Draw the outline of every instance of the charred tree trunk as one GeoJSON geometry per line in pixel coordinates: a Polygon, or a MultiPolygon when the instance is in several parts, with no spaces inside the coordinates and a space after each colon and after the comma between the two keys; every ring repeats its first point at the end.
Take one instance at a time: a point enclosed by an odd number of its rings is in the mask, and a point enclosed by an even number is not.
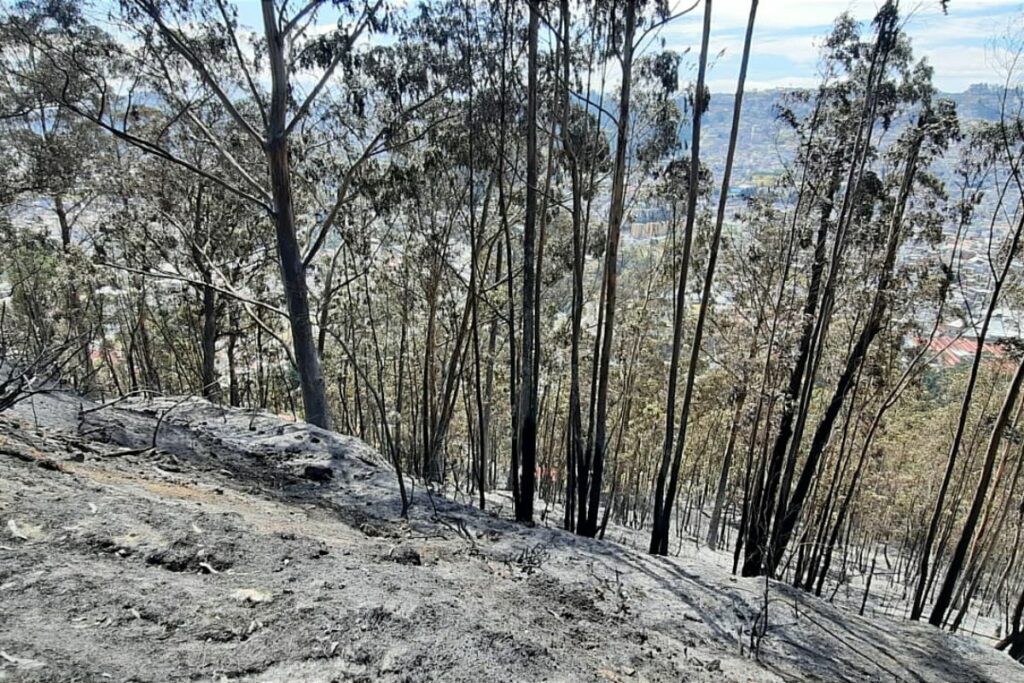
{"type": "Polygon", "coordinates": [[[572,297],[570,350],[569,429],[566,469],[566,491],[564,527],[571,532],[575,529],[576,512],[575,507],[578,470],[584,466],[582,413],[580,387],[580,351],[584,288],[583,278],[585,257],[583,242],[582,190],[579,166],[571,140],[570,115],[570,56],[571,45],[569,0],[560,0],[562,50],[566,56],[562,61],[562,125],[563,148],[569,168],[572,199],[572,297]]]}
{"type": "MultiPolygon", "coordinates": [[[[673,316],[673,337],[666,400],[665,434],[662,446],[661,461],[656,482],[649,553],[667,555],[670,531],[671,511],[675,491],[674,482],[670,482],[670,472],[676,459],[676,395],[682,344],[686,292],[699,186],[700,162],[700,138],[704,101],[704,87],[710,30],[711,0],[705,0],[702,39],[694,101],[687,199],[687,213],[685,218],[684,239],[673,316]]],[[[687,419],[683,416],[680,430],[685,431],[687,419]]]]}
{"type": "Polygon", "coordinates": [[[288,135],[286,120],[289,92],[288,74],[283,39],[279,32],[273,4],[265,0],[262,4],[264,25],[272,79],[267,136],[265,147],[273,200],[273,214],[278,255],[292,338],[293,350],[301,387],[305,421],[326,429],[330,429],[330,417],[325,385],[310,317],[305,267],[296,234],[290,170],[288,135]]]}
{"type": "Polygon", "coordinates": [[[972,541],[990,485],[997,454],[1012,413],[1016,407],[1021,385],[1024,380],[1024,359],[1018,366],[1007,392],[1002,406],[993,426],[979,482],[960,537],[954,549],[946,575],[934,603],[928,622],[934,626],[941,626],[948,609],[970,545],[972,541]]]}
{"type": "Polygon", "coordinates": [[[773,528],[765,572],[770,575],[775,574],[803,508],[821,457],[830,438],[834,424],[872,343],[881,329],[886,309],[897,255],[904,231],[903,216],[916,175],[918,158],[923,139],[926,116],[922,113],[906,163],[900,189],[891,218],[885,255],[881,268],[877,288],[868,317],[848,358],[826,410],[817,427],[797,485],[781,517],[777,516],[773,528]]]}
{"type": "Polygon", "coordinates": [[[539,15],[535,0],[529,2],[528,55],[528,82],[526,176],[526,208],[523,239],[522,335],[518,417],[520,481],[518,501],[516,507],[516,519],[521,522],[532,524],[536,479],[536,456],[538,408],[535,358],[536,254],[536,238],[538,191],[537,115],[538,37],[539,15]]]}
{"type": "Polygon", "coordinates": [[[604,463],[607,445],[607,411],[610,376],[610,362],[615,322],[618,276],[618,249],[625,202],[625,182],[631,109],[631,91],[637,4],[636,0],[625,0],[625,22],[622,46],[622,78],[616,136],[616,147],[604,263],[603,288],[604,297],[600,355],[598,362],[595,402],[594,434],[585,518],[582,514],[577,530],[580,535],[594,537],[597,531],[604,463]]]}
{"type": "Polygon", "coordinates": [[[743,576],[756,576],[761,574],[763,562],[763,554],[767,546],[770,510],[774,507],[786,452],[793,434],[796,403],[810,355],[812,338],[816,327],[815,322],[826,259],[826,247],[832,209],[831,198],[838,187],[839,175],[836,167],[831,180],[831,192],[826,195],[821,207],[809,285],[803,311],[803,324],[799,341],[796,360],[790,371],[789,381],[782,402],[782,412],[777,433],[766,469],[765,482],[755,481],[759,489],[754,498],[756,502],[751,511],[744,546],[743,576]]]}

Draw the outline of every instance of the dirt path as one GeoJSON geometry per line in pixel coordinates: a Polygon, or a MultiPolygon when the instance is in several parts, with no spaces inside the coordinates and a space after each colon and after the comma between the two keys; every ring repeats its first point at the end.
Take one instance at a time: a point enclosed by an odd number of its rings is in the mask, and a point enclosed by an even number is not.
{"type": "Polygon", "coordinates": [[[872,623],[782,586],[772,587],[775,626],[763,643],[759,662],[749,655],[747,631],[758,610],[762,586],[702,563],[649,557],[612,543],[593,542],[548,529],[530,530],[418,490],[411,520],[400,520],[394,475],[364,443],[268,416],[222,410],[205,402],[134,402],[80,416],[78,401],[54,396],[0,419],[0,668],[0,681],[733,681],[1024,681],[1023,668],[978,643],[902,622],[872,623]],[[330,482],[316,483],[302,476],[310,464],[332,469],[330,482]],[[162,421],[155,452],[149,449],[158,414],[175,406],[162,421]]]}

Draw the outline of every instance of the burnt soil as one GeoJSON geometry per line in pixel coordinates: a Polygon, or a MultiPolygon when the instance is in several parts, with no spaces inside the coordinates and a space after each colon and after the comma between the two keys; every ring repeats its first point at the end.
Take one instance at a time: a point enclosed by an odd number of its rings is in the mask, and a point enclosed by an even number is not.
{"type": "Polygon", "coordinates": [[[736,578],[711,561],[650,557],[618,544],[577,538],[556,529],[524,527],[509,521],[507,504],[484,513],[431,493],[417,482],[410,517],[402,519],[395,473],[379,455],[361,441],[270,415],[222,408],[197,399],[132,400],[105,407],[67,394],[39,396],[0,417],[0,681],[903,681],[1024,681],[1024,668],[979,642],[903,621],[862,618],[782,585],[769,584],[769,631],[753,654],[750,630],[764,604],[764,582],[736,578]]]}

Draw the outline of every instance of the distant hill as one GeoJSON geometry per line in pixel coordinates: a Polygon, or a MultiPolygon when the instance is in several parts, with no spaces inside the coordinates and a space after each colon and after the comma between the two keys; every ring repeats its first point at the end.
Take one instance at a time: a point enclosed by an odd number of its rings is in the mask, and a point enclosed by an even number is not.
{"type": "MultiPolygon", "coordinates": [[[[755,184],[782,170],[785,163],[792,159],[795,151],[793,136],[778,123],[776,105],[795,89],[750,90],[743,95],[743,111],[733,174],[734,183],[755,184]]],[[[701,157],[712,167],[717,178],[721,176],[732,120],[734,93],[713,93],[710,106],[703,122],[701,157]]],[[[963,92],[945,92],[940,95],[956,102],[956,110],[963,122],[978,121],[996,121],[999,116],[1002,89],[995,85],[975,84],[963,92]]],[[[943,177],[950,168],[954,157],[950,156],[936,171],[943,177]]],[[[689,140],[690,126],[685,126],[682,133],[684,140],[689,140]]]]}
{"type": "MultiPolygon", "coordinates": [[[[747,92],[744,97],[741,129],[738,141],[734,177],[736,183],[756,183],[765,177],[781,171],[794,152],[793,138],[778,122],[776,105],[783,101],[786,94],[795,90],[772,89],[747,92]]],[[[702,156],[720,178],[727,147],[733,113],[734,95],[730,93],[712,93],[711,103],[704,119],[702,139],[702,156]]],[[[940,97],[953,100],[962,121],[993,121],[999,119],[1002,89],[994,85],[974,84],[962,93],[941,93],[940,97]]],[[[687,125],[682,134],[686,140],[691,133],[687,125]]],[[[941,177],[943,169],[938,169],[941,177]]]]}

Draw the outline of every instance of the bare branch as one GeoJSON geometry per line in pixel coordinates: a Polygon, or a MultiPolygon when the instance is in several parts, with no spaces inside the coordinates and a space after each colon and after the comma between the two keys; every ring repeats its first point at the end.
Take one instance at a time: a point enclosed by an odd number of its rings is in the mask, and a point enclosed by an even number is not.
{"type": "Polygon", "coordinates": [[[290,33],[299,22],[308,14],[317,8],[321,4],[322,0],[311,0],[307,4],[288,21],[280,31],[281,35],[286,35],[290,33]]]}
{"type": "Polygon", "coordinates": [[[99,261],[97,265],[156,279],[176,281],[202,287],[209,287],[244,304],[252,305],[273,312],[285,318],[289,317],[287,311],[265,302],[242,295],[230,288],[223,287],[179,273],[167,273],[169,272],[135,268],[128,266],[99,261]]]}
{"type": "Polygon", "coordinates": [[[189,46],[184,36],[170,27],[165,23],[157,6],[150,0],[134,0],[137,5],[155,22],[170,46],[189,62],[201,78],[214,93],[231,116],[259,145],[263,145],[264,139],[241,114],[213,76],[203,61],[189,46]]]}
{"type": "MultiPolygon", "coordinates": [[[[319,80],[303,101],[295,115],[285,128],[285,136],[289,135],[295,127],[305,116],[320,93],[325,86],[346,53],[339,49],[319,80]]],[[[369,20],[381,6],[383,0],[378,0],[376,4],[365,12],[351,34],[347,36],[348,45],[352,47],[369,24],[369,20]]]]}
{"type": "Polygon", "coordinates": [[[223,0],[217,0],[217,3],[229,34],[241,69],[245,77],[251,92],[260,112],[264,127],[268,127],[268,121],[266,107],[250,73],[239,44],[235,30],[229,17],[225,6],[223,0]]]}

